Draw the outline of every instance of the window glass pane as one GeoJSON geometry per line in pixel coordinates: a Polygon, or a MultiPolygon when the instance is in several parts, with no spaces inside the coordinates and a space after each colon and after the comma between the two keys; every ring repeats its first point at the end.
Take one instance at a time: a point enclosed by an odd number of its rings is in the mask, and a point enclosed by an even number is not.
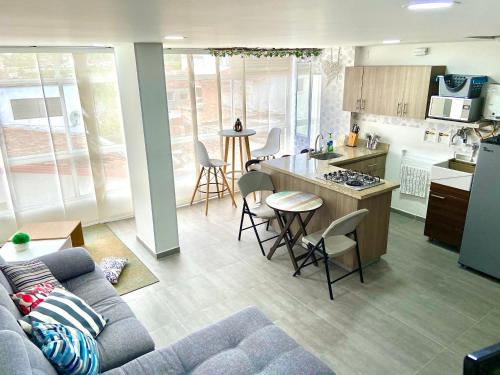
{"type": "Polygon", "coordinates": [[[243,74],[243,59],[240,57],[225,57],[219,59],[220,63],[221,89],[222,115],[223,128],[232,128],[237,118],[239,118],[243,123],[243,88],[242,84],[243,74]]]}
{"type": "Polygon", "coordinates": [[[213,158],[221,158],[221,143],[219,133],[219,118],[218,107],[219,109],[216,75],[215,57],[208,55],[193,55],[195,84],[196,104],[197,117],[198,137],[205,145],[209,154],[213,158]]]}
{"type": "Polygon", "coordinates": [[[278,127],[282,129],[281,138],[281,153],[290,153],[287,146],[290,134],[288,130],[288,112],[290,73],[291,62],[290,58],[270,58],[264,59],[250,58],[245,60],[247,127],[256,130],[257,134],[251,138],[252,148],[263,147],[266,141],[269,130],[274,127],[278,127]]]}
{"type": "MultiPolygon", "coordinates": [[[[11,187],[13,191],[11,195],[15,209],[24,210],[34,207],[50,205],[59,200],[59,184],[57,176],[57,167],[55,159],[49,123],[44,100],[44,91],[41,84],[38,66],[37,55],[29,53],[2,53],[0,57],[0,130],[2,138],[2,152],[11,187]]],[[[56,96],[53,86],[47,90],[47,95],[56,96]]]]}
{"type": "Polygon", "coordinates": [[[113,53],[45,53],[0,53],[0,131],[3,163],[6,169],[5,175],[0,174],[0,182],[5,181],[0,190],[0,196],[6,196],[7,188],[19,225],[24,220],[51,220],[78,219],[85,223],[132,215],[131,197],[114,60],[113,53]]]}
{"type": "Polygon", "coordinates": [[[177,203],[182,204],[188,203],[196,175],[196,160],[194,151],[193,134],[192,111],[189,88],[188,63],[188,56],[184,54],[165,54],[164,58],[165,66],[169,119],[171,138],[176,195],[177,203]]]}

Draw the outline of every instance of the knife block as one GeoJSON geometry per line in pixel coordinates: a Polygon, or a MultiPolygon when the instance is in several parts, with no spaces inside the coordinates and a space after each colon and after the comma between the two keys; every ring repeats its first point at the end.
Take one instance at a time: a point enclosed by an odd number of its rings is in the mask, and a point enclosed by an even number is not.
{"type": "Polygon", "coordinates": [[[356,133],[350,132],[349,135],[346,145],[350,147],[357,147],[358,133],[356,133]]]}

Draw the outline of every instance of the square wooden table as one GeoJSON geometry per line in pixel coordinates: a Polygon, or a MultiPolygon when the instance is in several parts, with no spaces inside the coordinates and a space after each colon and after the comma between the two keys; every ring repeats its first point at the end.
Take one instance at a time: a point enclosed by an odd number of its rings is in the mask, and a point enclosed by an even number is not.
{"type": "Polygon", "coordinates": [[[82,246],[84,242],[82,226],[80,221],[57,221],[53,222],[49,222],[29,223],[24,225],[17,231],[28,233],[32,241],[39,240],[51,240],[71,238],[71,245],[75,247],[82,246]]]}

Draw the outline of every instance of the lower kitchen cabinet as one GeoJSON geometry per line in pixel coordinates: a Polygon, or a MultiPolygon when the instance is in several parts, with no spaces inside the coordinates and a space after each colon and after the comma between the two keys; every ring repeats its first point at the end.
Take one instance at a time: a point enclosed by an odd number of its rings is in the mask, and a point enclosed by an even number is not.
{"type": "Polygon", "coordinates": [[[450,245],[460,248],[467,212],[469,197],[470,192],[435,183],[431,183],[424,234],[432,240],[437,240],[450,245]]]}
{"type": "Polygon", "coordinates": [[[347,161],[331,164],[339,167],[353,170],[359,172],[365,173],[382,178],[386,177],[385,176],[386,155],[381,155],[372,157],[358,161],[353,162],[347,161]]]}

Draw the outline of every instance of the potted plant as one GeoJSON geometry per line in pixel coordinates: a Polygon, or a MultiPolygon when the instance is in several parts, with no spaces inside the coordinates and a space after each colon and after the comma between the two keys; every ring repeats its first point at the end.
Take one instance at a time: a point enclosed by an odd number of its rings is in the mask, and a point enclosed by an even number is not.
{"type": "Polygon", "coordinates": [[[19,232],[15,234],[14,235],[11,240],[14,245],[15,250],[18,252],[24,251],[28,249],[29,247],[30,236],[27,233],[19,232]]]}

